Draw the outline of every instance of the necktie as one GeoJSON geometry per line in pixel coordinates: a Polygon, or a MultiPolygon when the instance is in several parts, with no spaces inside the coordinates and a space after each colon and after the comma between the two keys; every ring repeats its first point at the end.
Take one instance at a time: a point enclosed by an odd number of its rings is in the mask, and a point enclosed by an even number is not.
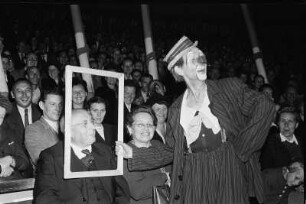
{"type": "Polygon", "coordinates": [[[90,153],[88,149],[84,149],[83,151],[82,149],[82,154],[83,152],[86,156],[81,159],[81,160],[86,167],[90,168],[92,166],[94,159],[93,155],[90,153]]]}
{"type": "Polygon", "coordinates": [[[25,109],[24,112],[24,123],[25,129],[29,124],[28,113],[28,109],[25,109]]]}

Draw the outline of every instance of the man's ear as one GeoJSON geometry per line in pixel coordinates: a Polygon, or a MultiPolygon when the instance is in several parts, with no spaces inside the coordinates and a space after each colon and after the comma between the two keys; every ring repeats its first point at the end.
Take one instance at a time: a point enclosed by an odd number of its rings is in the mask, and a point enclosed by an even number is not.
{"type": "Polygon", "coordinates": [[[174,69],[175,73],[181,76],[183,75],[183,73],[182,69],[177,66],[176,66],[172,69],[174,69]]]}
{"type": "Polygon", "coordinates": [[[44,110],[44,102],[40,101],[39,100],[39,104],[38,104],[41,110],[44,110]]]}
{"type": "Polygon", "coordinates": [[[10,92],[12,98],[14,99],[15,97],[13,91],[10,92]]]}
{"type": "Polygon", "coordinates": [[[128,126],[127,127],[127,128],[129,135],[132,135],[132,128],[128,126]]]}

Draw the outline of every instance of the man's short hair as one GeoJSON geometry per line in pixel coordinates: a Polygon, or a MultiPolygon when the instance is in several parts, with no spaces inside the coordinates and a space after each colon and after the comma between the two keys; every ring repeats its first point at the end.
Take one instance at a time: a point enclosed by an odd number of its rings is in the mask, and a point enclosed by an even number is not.
{"type": "Polygon", "coordinates": [[[46,101],[48,95],[57,95],[63,97],[63,94],[61,90],[60,89],[56,87],[57,88],[49,89],[44,90],[40,99],[40,101],[45,102],[45,99],[46,101]]]}
{"type": "Polygon", "coordinates": [[[300,120],[299,113],[297,109],[295,107],[291,106],[283,106],[285,107],[281,107],[277,114],[277,121],[279,122],[281,114],[286,113],[290,113],[294,115],[295,117],[296,122],[299,122],[300,120]]]}
{"type": "Polygon", "coordinates": [[[147,73],[143,73],[141,79],[144,78],[150,78],[152,82],[153,79],[153,76],[152,75],[147,73]]]}
{"type": "Polygon", "coordinates": [[[73,77],[72,82],[72,87],[78,85],[79,85],[83,86],[84,90],[88,93],[88,90],[86,81],[83,81],[85,80],[78,78],[80,77],[73,77]]]}
{"type": "Polygon", "coordinates": [[[38,67],[34,66],[31,67],[28,67],[26,71],[25,75],[28,76],[31,70],[36,69],[39,71],[40,74],[40,69],[38,67]]]}
{"type": "Polygon", "coordinates": [[[90,109],[92,104],[95,103],[103,103],[106,107],[107,105],[106,100],[105,100],[102,98],[98,96],[93,96],[95,97],[90,98],[87,103],[88,105],[88,109],[90,109]]]}
{"type": "Polygon", "coordinates": [[[24,78],[21,78],[17,79],[13,85],[12,89],[13,93],[15,89],[18,84],[23,83],[27,83],[31,88],[32,89],[31,83],[28,79],[24,78]]]}

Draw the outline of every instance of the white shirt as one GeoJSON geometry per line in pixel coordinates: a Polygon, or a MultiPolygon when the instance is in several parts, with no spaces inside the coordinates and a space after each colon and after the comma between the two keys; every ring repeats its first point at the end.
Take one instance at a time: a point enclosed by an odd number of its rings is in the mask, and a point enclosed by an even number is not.
{"type": "Polygon", "coordinates": [[[58,133],[59,125],[58,126],[58,121],[54,122],[56,121],[52,121],[43,116],[42,115],[43,118],[52,128],[53,129],[58,133]]]}
{"type": "Polygon", "coordinates": [[[207,94],[207,87],[204,91],[206,92],[206,96],[204,99],[202,106],[198,111],[199,111],[198,117],[195,117],[196,110],[192,109],[187,106],[187,90],[185,91],[182,102],[180,120],[180,124],[182,125],[186,139],[188,147],[192,143],[197,139],[201,130],[201,123],[203,123],[207,128],[212,129],[213,133],[217,134],[221,129],[218,119],[213,115],[209,107],[210,101],[207,94]]]}
{"type": "Polygon", "coordinates": [[[81,148],[71,143],[71,146],[74,152],[79,159],[81,159],[85,157],[87,155],[81,151],[88,148],[89,152],[92,152],[92,147],[91,145],[87,147],[83,148],[81,148]]]}
{"type": "Polygon", "coordinates": [[[95,126],[95,128],[96,130],[103,139],[105,142],[104,129],[104,128],[102,124],[99,126],[95,126]]]}
{"type": "MultiPolygon", "coordinates": [[[[24,125],[25,125],[25,116],[24,118],[25,114],[25,108],[21,107],[17,105],[17,108],[20,114],[24,125]]],[[[32,124],[32,109],[31,105],[26,108],[27,110],[28,108],[28,118],[29,124],[32,124]]]]}
{"type": "Polygon", "coordinates": [[[286,137],[280,133],[281,142],[285,142],[286,141],[290,143],[296,143],[294,144],[299,145],[297,140],[295,136],[294,134],[292,138],[293,139],[290,139],[286,137]]]}
{"type": "Polygon", "coordinates": [[[129,105],[125,103],[125,105],[127,108],[130,113],[131,111],[131,104],[129,104],[129,105]]]}
{"type": "Polygon", "coordinates": [[[141,94],[144,100],[144,102],[146,102],[148,98],[148,95],[145,91],[144,93],[141,89],[141,94]]]}

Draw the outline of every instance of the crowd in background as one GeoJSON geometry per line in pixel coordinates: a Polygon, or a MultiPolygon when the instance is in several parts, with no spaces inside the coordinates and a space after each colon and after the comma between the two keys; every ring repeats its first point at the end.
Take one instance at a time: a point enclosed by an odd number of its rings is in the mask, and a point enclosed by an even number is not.
{"type": "MultiPolygon", "coordinates": [[[[289,58],[278,58],[269,53],[269,57],[263,56],[267,77],[269,83],[265,83],[263,76],[259,75],[252,55],[250,46],[246,35],[238,44],[234,31],[223,25],[216,26],[207,23],[202,27],[198,21],[196,26],[188,22],[173,22],[169,25],[166,21],[152,21],[152,27],[154,48],[160,80],[154,80],[148,72],[148,64],[145,51],[141,18],[100,15],[96,13],[82,12],[85,36],[87,41],[90,67],[99,70],[105,70],[124,73],[125,78],[124,99],[127,109],[124,113],[124,119],[127,123],[127,114],[137,107],[143,105],[150,105],[157,115],[161,108],[167,109],[171,104],[185,89],[185,83],[176,83],[162,60],[170,47],[183,34],[190,34],[191,38],[198,37],[200,42],[199,47],[206,53],[208,64],[208,79],[215,80],[228,77],[238,77],[252,89],[265,94],[274,101],[276,110],[294,113],[299,126],[294,128],[295,134],[299,141],[304,141],[304,120],[303,97],[304,88],[302,84],[304,75],[297,72],[306,66],[301,63],[292,63],[289,58]],[[158,103],[161,107],[152,107],[158,103]]],[[[37,111],[39,115],[45,115],[44,108],[40,103],[42,99],[46,104],[46,95],[56,89],[61,97],[60,101],[62,107],[58,108],[59,114],[64,114],[63,99],[65,92],[65,65],[80,66],[76,46],[72,23],[68,7],[59,14],[54,11],[47,12],[37,11],[24,17],[17,15],[11,6],[4,10],[0,15],[0,33],[3,40],[4,47],[1,54],[3,66],[6,76],[10,94],[9,95],[10,103],[15,104],[24,103],[23,98],[18,99],[18,91],[16,87],[23,85],[20,89],[28,88],[32,91],[30,104],[36,107],[31,114],[37,111]]],[[[118,80],[110,77],[91,76],[95,90],[93,94],[96,101],[90,101],[86,83],[79,74],[75,74],[73,80],[73,109],[81,108],[91,110],[91,104],[100,103],[96,97],[103,99],[104,108],[106,112],[103,124],[117,125],[118,80]]],[[[20,140],[20,145],[25,152],[21,157],[24,161],[19,166],[22,172],[30,162],[34,167],[39,154],[35,156],[35,163],[27,144],[20,140]],[[31,158],[31,163],[27,158],[31,158]]],[[[7,114],[1,127],[1,132],[5,132],[6,126],[11,134],[26,134],[29,130],[25,129],[20,133],[11,125],[7,125],[11,110],[7,109],[7,114]]],[[[154,138],[164,143],[166,123],[166,116],[157,116],[161,121],[158,126],[158,135],[154,138]]],[[[269,134],[270,135],[279,132],[279,114],[269,134]]],[[[124,128],[124,142],[131,140],[128,129],[124,128]]],[[[263,154],[269,155],[268,144],[265,144],[263,154]]],[[[26,177],[32,175],[33,170],[20,174],[26,177]]],[[[269,167],[270,162],[261,157],[261,162],[269,167]]],[[[293,161],[289,159],[286,163],[281,162],[281,166],[287,166],[293,161]]],[[[39,117],[33,115],[30,123],[34,123],[39,117]]],[[[49,146],[57,142],[56,138],[49,146]]],[[[110,145],[115,143],[111,140],[110,145]]],[[[271,167],[281,167],[276,165],[271,167]]],[[[9,106],[0,104],[4,107],[9,106]]]]}

